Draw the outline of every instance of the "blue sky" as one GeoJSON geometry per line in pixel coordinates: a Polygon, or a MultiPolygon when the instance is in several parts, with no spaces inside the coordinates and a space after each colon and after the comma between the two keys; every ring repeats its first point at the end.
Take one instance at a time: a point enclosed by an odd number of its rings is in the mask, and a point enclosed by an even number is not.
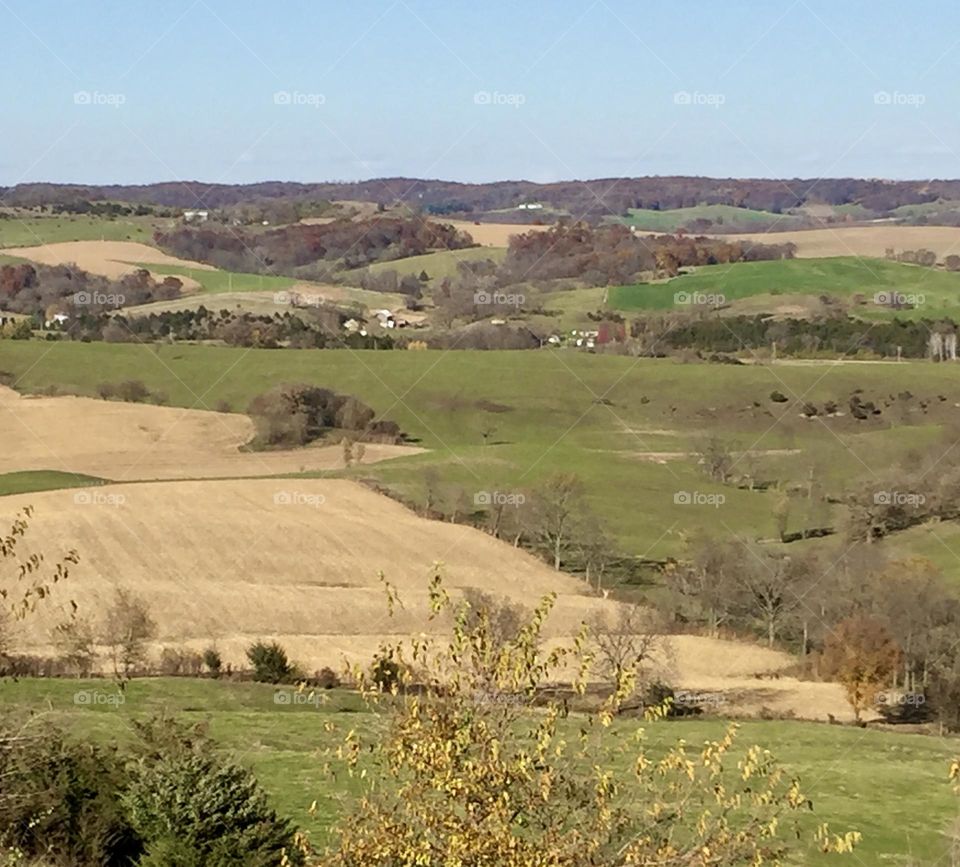
{"type": "Polygon", "coordinates": [[[471,181],[526,178],[534,181],[657,174],[771,177],[853,176],[911,178],[960,177],[960,8],[943,0],[922,0],[909,4],[884,0],[690,0],[684,3],[571,0],[365,0],[263,3],[244,0],[86,0],[0,0],[4,128],[0,157],[0,184],[42,180],[97,183],[196,179],[236,184],[271,179],[313,181],[401,175],[471,181]]]}

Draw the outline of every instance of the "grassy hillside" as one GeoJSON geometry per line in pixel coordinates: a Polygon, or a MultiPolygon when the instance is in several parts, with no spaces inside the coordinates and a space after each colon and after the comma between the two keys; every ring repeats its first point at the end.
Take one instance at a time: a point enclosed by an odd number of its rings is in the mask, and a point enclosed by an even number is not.
{"type": "Polygon", "coordinates": [[[172,265],[158,265],[146,263],[128,263],[133,265],[167,275],[188,277],[198,282],[205,293],[217,294],[221,293],[262,291],[279,292],[289,289],[297,283],[296,279],[288,277],[224,271],[220,270],[192,268],[186,266],[172,265]]]}
{"type": "Polygon", "coordinates": [[[697,220],[708,220],[715,224],[715,228],[731,227],[741,227],[748,230],[752,224],[766,224],[776,223],[778,229],[794,228],[801,221],[796,217],[765,211],[742,208],[726,205],[701,205],[694,207],[664,210],[630,209],[626,217],[618,218],[618,222],[644,230],[659,232],[672,232],[685,227],[697,220]]]}
{"type": "Polygon", "coordinates": [[[960,210],[960,201],[946,200],[914,204],[903,205],[890,211],[891,216],[907,220],[914,220],[922,218],[935,222],[944,217],[951,217],[951,222],[955,222],[960,210]]]}
{"type": "Polygon", "coordinates": [[[20,247],[51,243],[86,240],[133,241],[150,243],[158,219],[147,217],[134,217],[111,220],[95,217],[61,215],[59,216],[19,218],[12,217],[0,219],[0,247],[20,247]]]}
{"type": "MultiPolygon", "coordinates": [[[[916,363],[750,366],[685,365],[666,360],[646,360],[568,352],[387,352],[252,350],[197,346],[149,346],[67,343],[0,343],[0,369],[22,379],[18,388],[37,390],[53,385],[94,395],[98,382],[140,378],[153,390],[165,392],[174,406],[209,407],[222,400],[237,408],[278,382],[312,382],[358,396],[385,417],[397,421],[428,453],[349,471],[355,475],[376,478],[419,502],[424,494],[424,471],[433,466],[449,488],[469,492],[519,490],[561,470],[582,475],[589,503],[628,552],[655,557],[682,554],[687,534],[703,527],[742,533],[747,539],[772,535],[777,493],[722,488],[706,479],[692,454],[706,429],[715,432],[733,447],[750,453],[742,458],[758,477],[803,483],[813,468],[837,496],[878,476],[922,442],[936,442],[943,432],[926,415],[901,417],[888,410],[881,421],[859,426],[849,418],[814,424],[800,418],[796,403],[772,403],[770,393],[777,390],[796,400],[845,402],[858,387],[873,399],[908,390],[921,395],[944,395],[943,408],[960,402],[960,387],[953,366],[916,363]],[[675,503],[677,491],[723,492],[727,499],[721,509],[675,503]]],[[[955,560],[950,571],[960,574],[960,560],[955,560]]]]}
{"type": "MultiPolygon", "coordinates": [[[[456,276],[459,262],[473,262],[488,259],[501,263],[506,256],[507,248],[491,247],[476,247],[459,250],[445,250],[391,261],[379,262],[370,266],[369,270],[374,273],[393,270],[401,276],[409,274],[419,276],[421,272],[426,272],[431,281],[456,276]]],[[[344,278],[358,277],[363,269],[345,272],[344,278]]]]}
{"type": "MultiPolygon", "coordinates": [[[[129,720],[165,710],[189,721],[205,722],[225,753],[253,770],[268,791],[276,808],[310,831],[315,843],[324,843],[338,809],[337,796],[351,789],[345,774],[333,781],[323,770],[325,749],[336,747],[351,728],[367,732],[378,723],[349,691],[322,692],[316,704],[276,704],[273,686],[183,679],[136,679],[127,685],[124,704],[77,704],[73,698],[80,690],[116,691],[105,681],[25,679],[0,682],[0,701],[6,706],[42,711],[49,723],[61,723],[74,735],[105,743],[125,743],[132,738],[129,720]],[[312,815],[308,809],[315,799],[318,807],[312,815]]],[[[815,813],[805,819],[805,839],[810,839],[816,821],[829,821],[833,830],[859,829],[865,837],[854,857],[821,856],[811,844],[802,858],[803,864],[861,864],[902,863],[905,854],[931,865],[946,852],[945,832],[957,814],[957,805],[945,777],[956,743],[935,738],[788,721],[755,721],[741,723],[740,744],[759,744],[771,750],[792,774],[800,775],[804,792],[814,801],[815,813]]],[[[694,745],[722,737],[726,722],[708,719],[645,724],[648,748],[655,754],[682,738],[694,745]]],[[[611,745],[624,742],[637,723],[618,719],[610,731],[611,745]]],[[[623,756],[623,773],[630,773],[623,756]]]]}
{"type": "Polygon", "coordinates": [[[4,496],[23,493],[91,486],[103,484],[104,480],[99,478],[79,473],[56,471],[50,470],[32,471],[28,470],[0,474],[0,495],[4,496]]]}
{"type": "Polygon", "coordinates": [[[624,311],[667,309],[677,307],[675,297],[678,293],[712,295],[722,295],[729,302],[761,295],[787,295],[791,294],[826,295],[848,299],[857,294],[863,295],[868,303],[855,311],[860,315],[893,315],[893,311],[873,304],[874,297],[879,293],[921,296],[923,301],[911,310],[897,310],[896,315],[913,318],[960,314],[960,274],[946,272],[877,259],[836,258],[780,260],[700,267],[666,282],[615,287],[610,290],[608,303],[611,308],[624,311]]]}

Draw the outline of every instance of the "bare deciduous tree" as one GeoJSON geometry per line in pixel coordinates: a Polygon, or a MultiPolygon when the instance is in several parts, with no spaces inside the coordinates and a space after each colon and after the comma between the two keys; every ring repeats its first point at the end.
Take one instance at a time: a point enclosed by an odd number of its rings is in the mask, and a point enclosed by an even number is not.
{"type": "Polygon", "coordinates": [[[667,650],[663,638],[663,625],[659,617],[651,610],[634,605],[623,604],[616,613],[596,614],[588,624],[596,650],[600,673],[618,689],[631,675],[639,686],[645,679],[645,670],[653,661],[655,656],[661,655],[667,650]]]}
{"type": "Polygon", "coordinates": [[[739,559],[731,545],[703,535],[691,541],[691,557],[689,563],[674,565],[665,572],[674,597],[677,614],[682,620],[703,623],[709,635],[716,637],[723,626],[740,615],[745,608],[742,588],[735,579],[736,571],[739,567],[739,559]]]}
{"type": "Polygon", "coordinates": [[[577,525],[582,521],[585,511],[583,483],[575,474],[558,474],[549,478],[535,490],[529,515],[531,535],[535,544],[552,562],[555,569],[559,570],[576,534],[577,525]]]}
{"type": "Polygon", "coordinates": [[[127,678],[132,670],[146,659],[147,642],[156,634],[156,625],[149,613],[146,603],[139,597],[125,588],[118,588],[115,592],[112,604],[107,611],[102,625],[103,641],[110,649],[115,675],[119,677],[127,678]]]}
{"type": "Polygon", "coordinates": [[[697,447],[699,459],[708,477],[715,481],[726,483],[737,461],[732,446],[714,434],[702,440],[697,447]]]}
{"type": "Polygon", "coordinates": [[[590,584],[594,585],[597,592],[603,592],[603,581],[607,568],[621,556],[615,545],[614,541],[603,531],[602,527],[598,521],[590,521],[588,525],[580,535],[577,544],[578,550],[583,562],[585,580],[590,584]]]}
{"type": "Polygon", "coordinates": [[[61,657],[75,672],[78,677],[86,677],[90,675],[97,655],[95,647],[95,633],[93,625],[87,618],[75,618],[59,624],[54,630],[53,641],[60,653],[61,657]]]}
{"type": "Polygon", "coordinates": [[[471,587],[464,590],[463,596],[470,608],[466,624],[468,629],[473,629],[481,617],[487,618],[486,633],[496,647],[515,640],[520,630],[530,614],[526,608],[504,596],[498,596],[476,588],[471,587]]]}

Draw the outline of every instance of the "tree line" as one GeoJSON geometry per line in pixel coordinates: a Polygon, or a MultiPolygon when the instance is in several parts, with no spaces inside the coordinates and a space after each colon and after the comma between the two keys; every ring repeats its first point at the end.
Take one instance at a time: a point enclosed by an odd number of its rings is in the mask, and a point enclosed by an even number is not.
{"type": "Polygon", "coordinates": [[[336,271],[360,268],[374,263],[416,256],[436,250],[461,249],[475,245],[470,236],[449,225],[418,219],[383,216],[357,221],[342,219],[325,224],[295,224],[263,232],[254,232],[240,228],[193,227],[185,225],[154,235],[158,246],[176,256],[213,265],[224,270],[238,272],[280,274],[309,279],[329,279],[336,271]]]}
{"type": "Polygon", "coordinates": [[[51,319],[56,312],[75,315],[96,314],[121,307],[179,298],[183,283],[175,277],[167,277],[157,282],[146,269],[138,269],[116,280],[94,274],[66,265],[51,266],[28,263],[0,265],[0,308],[13,313],[34,314],[51,319]]]}
{"type": "Polygon", "coordinates": [[[503,181],[483,184],[404,178],[389,178],[340,183],[265,182],[245,185],[175,182],[140,185],[82,185],[27,183],[0,189],[0,195],[8,204],[28,206],[81,199],[118,201],[190,208],[212,208],[274,200],[363,201],[389,205],[399,202],[446,212],[476,213],[515,208],[521,203],[534,201],[596,220],[634,208],[661,210],[719,204],[780,213],[809,204],[856,205],[881,215],[904,205],[960,200],[960,180],[895,181],[851,178],[783,179],[719,179],[700,177],[660,176],[579,181],[564,181],[542,184],[525,181],[503,181]]]}

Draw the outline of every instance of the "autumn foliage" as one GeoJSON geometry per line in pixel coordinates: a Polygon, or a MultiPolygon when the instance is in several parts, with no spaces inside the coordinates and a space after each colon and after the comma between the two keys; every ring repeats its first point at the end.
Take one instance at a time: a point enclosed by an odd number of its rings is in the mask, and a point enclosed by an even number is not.
{"type": "MultiPolygon", "coordinates": [[[[357,795],[342,806],[334,844],[317,863],[326,867],[364,867],[413,865],[477,867],[616,867],[620,865],[772,865],[789,850],[796,819],[811,808],[810,802],[769,752],[759,747],[738,748],[735,724],[719,739],[696,747],[680,741],[665,752],[650,748],[642,725],[626,727],[614,723],[623,699],[634,692],[634,673],[624,671],[612,695],[594,715],[568,715],[563,702],[543,698],[539,686],[557,679],[559,666],[576,673],[569,695],[582,695],[591,662],[586,629],[570,647],[543,652],[541,631],[554,602],[547,596],[511,639],[493,635],[488,611],[452,602],[436,575],[429,590],[434,617],[452,617],[452,637],[438,641],[428,637],[381,649],[380,660],[388,660],[400,675],[387,690],[361,669],[353,673],[381,723],[368,740],[352,729],[329,759],[335,773],[346,773],[357,795]]],[[[824,825],[817,834],[824,851],[847,851],[859,835],[832,836],[824,825]]]]}
{"type": "Polygon", "coordinates": [[[854,616],[839,623],[826,638],[823,654],[823,674],[840,682],[844,688],[857,720],[861,719],[862,713],[874,705],[878,694],[899,666],[901,659],[901,649],[881,622],[864,616],[854,616]]]}

